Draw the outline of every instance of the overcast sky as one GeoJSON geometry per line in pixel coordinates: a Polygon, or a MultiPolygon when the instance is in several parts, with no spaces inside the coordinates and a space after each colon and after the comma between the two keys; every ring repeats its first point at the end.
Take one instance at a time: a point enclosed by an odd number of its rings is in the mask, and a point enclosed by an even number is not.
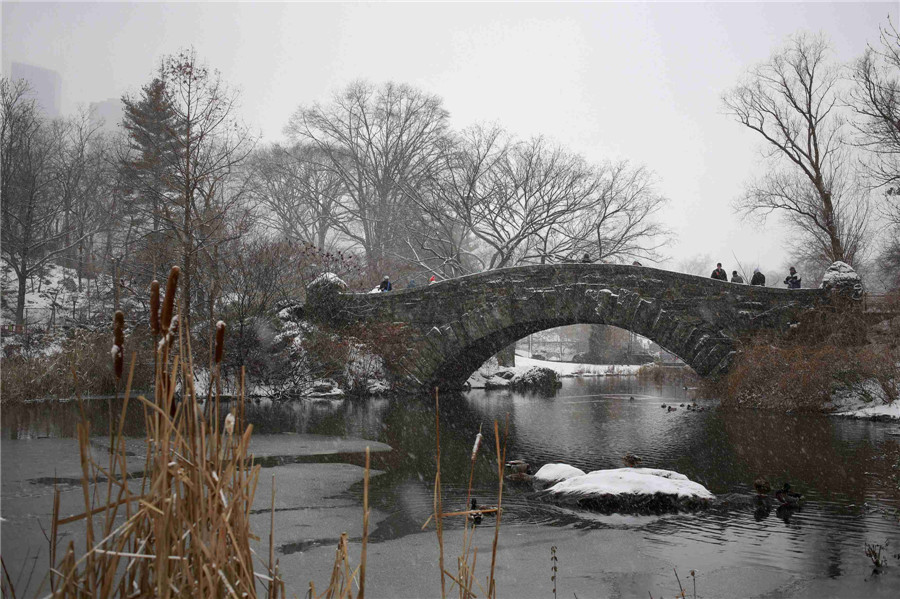
{"type": "Polygon", "coordinates": [[[730,271],[735,267],[732,251],[749,269],[758,263],[772,271],[785,265],[784,231],[772,220],[764,229],[742,220],[730,207],[747,180],[761,171],[759,139],[725,116],[720,99],[748,67],[768,58],[789,34],[802,30],[827,34],[837,61],[847,62],[860,55],[890,15],[898,23],[898,3],[702,3],[442,4],[420,3],[370,4],[140,3],[3,3],[2,8],[2,69],[7,76],[11,61],[23,62],[57,71],[63,79],[62,111],[73,112],[78,105],[134,93],[151,78],[161,56],[191,45],[228,83],[242,90],[242,117],[268,141],[282,141],[284,125],[297,106],[327,100],[332,93],[355,79],[405,82],[442,97],[456,127],[494,121],[520,136],[542,134],[594,161],[626,158],[658,173],[661,191],[672,201],[662,217],[678,236],[666,251],[673,263],[707,253],[730,271]]]}

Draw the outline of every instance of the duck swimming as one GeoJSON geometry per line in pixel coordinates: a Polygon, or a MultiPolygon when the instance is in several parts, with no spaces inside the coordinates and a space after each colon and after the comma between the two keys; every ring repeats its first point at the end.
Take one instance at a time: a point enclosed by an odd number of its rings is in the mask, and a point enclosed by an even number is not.
{"type": "Polygon", "coordinates": [[[513,460],[506,463],[506,467],[510,472],[504,477],[508,480],[514,482],[530,482],[534,478],[530,471],[530,465],[523,460],[513,460]]]}
{"type": "Polygon", "coordinates": [[[790,484],[786,482],[781,489],[775,492],[776,499],[783,505],[787,505],[794,506],[798,505],[803,498],[803,494],[796,493],[790,491],[790,484]]]}
{"type": "MultiPolygon", "coordinates": [[[[479,510],[479,512],[468,515],[468,519],[474,524],[476,525],[481,523],[483,519],[483,515],[479,510]]],[[[472,497],[470,510],[474,511],[478,510],[476,498],[472,497]]]]}
{"type": "Polygon", "coordinates": [[[642,463],[642,458],[636,455],[629,452],[624,455],[622,459],[627,467],[635,467],[642,463]]]}
{"type": "Polygon", "coordinates": [[[771,486],[767,479],[763,476],[759,476],[754,480],[753,484],[759,496],[767,496],[771,491],[771,486]]]}
{"type": "Polygon", "coordinates": [[[527,473],[530,467],[528,463],[520,459],[512,460],[506,463],[506,467],[513,473],[527,473]]]}

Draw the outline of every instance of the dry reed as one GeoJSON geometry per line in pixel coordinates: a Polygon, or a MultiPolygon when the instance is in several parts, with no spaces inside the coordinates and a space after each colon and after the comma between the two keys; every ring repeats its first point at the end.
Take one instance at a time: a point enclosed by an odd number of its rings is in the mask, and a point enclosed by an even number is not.
{"type": "MultiPolygon", "coordinates": [[[[498,491],[496,507],[487,507],[450,512],[444,512],[443,507],[441,483],[441,458],[440,439],[439,390],[435,387],[435,415],[436,469],[433,504],[435,510],[422,526],[424,530],[434,518],[439,550],[439,564],[441,576],[441,597],[446,598],[446,577],[452,581],[451,590],[456,586],[460,599],[472,599],[478,596],[475,592],[476,586],[482,595],[489,599],[496,598],[496,583],[494,578],[497,548],[502,513],[503,469],[505,462],[507,428],[501,453],[499,430],[498,422],[494,421],[494,431],[496,455],[498,463],[498,491]],[[486,514],[496,515],[495,522],[491,563],[485,587],[476,579],[477,550],[474,546],[476,525],[469,526],[469,518],[482,517],[486,514]],[[443,520],[448,517],[461,516],[465,518],[461,553],[457,560],[457,566],[455,574],[446,570],[444,563],[444,535],[443,520]]],[[[475,463],[482,439],[482,434],[480,430],[474,444],[470,460],[470,472],[466,495],[466,507],[468,508],[471,494],[475,463]]]]}
{"type": "MultiPolygon", "coordinates": [[[[256,597],[258,581],[270,597],[284,596],[284,586],[271,552],[264,573],[254,572],[254,552],[250,546],[250,512],[260,471],[248,451],[253,425],[234,431],[234,416],[224,431],[218,431],[218,420],[207,422],[202,416],[189,371],[191,359],[187,330],[177,331],[177,317],[173,320],[178,271],[173,267],[166,293],[161,329],[166,335],[158,347],[156,378],[153,400],[130,396],[136,358],[133,354],[120,415],[115,427],[108,465],[95,459],[90,449],[90,423],[84,420],[77,426],[82,470],[83,513],[63,519],[59,512],[59,490],[55,495],[51,534],[49,589],[52,597],[156,596],[161,597],[256,597]],[[123,429],[128,406],[136,401],[144,411],[147,430],[143,478],[139,482],[128,473],[123,429]],[[82,522],[86,529],[86,547],[79,556],[72,541],[61,551],[57,545],[61,526],[82,522]],[[106,500],[97,504],[95,495],[106,478],[106,500]]],[[[121,348],[120,325],[125,320],[116,314],[116,346],[121,348]]]]}

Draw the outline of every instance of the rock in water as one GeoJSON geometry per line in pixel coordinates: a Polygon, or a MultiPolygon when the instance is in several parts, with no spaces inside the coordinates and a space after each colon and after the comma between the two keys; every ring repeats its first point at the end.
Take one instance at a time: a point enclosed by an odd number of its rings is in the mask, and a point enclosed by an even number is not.
{"type": "Polygon", "coordinates": [[[841,261],[836,261],[829,266],[822,279],[821,288],[846,297],[852,299],[857,300],[861,299],[863,292],[862,280],[851,266],[841,261]]]}
{"type": "Polygon", "coordinates": [[[582,476],[586,473],[580,469],[570,465],[562,463],[548,463],[541,467],[534,475],[534,481],[543,486],[549,486],[568,479],[578,476],[582,476]]]}
{"type": "Polygon", "coordinates": [[[553,500],[563,504],[569,504],[606,513],[619,512],[646,513],[658,513],[703,508],[714,498],[713,494],[703,486],[676,472],[649,468],[623,468],[621,469],[601,470],[563,480],[546,491],[553,500]]]}
{"type": "Polygon", "coordinates": [[[521,374],[514,377],[510,380],[510,387],[518,389],[535,389],[552,391],[562,386],[556,371],[543,367],[534,367],[521,374]]]}

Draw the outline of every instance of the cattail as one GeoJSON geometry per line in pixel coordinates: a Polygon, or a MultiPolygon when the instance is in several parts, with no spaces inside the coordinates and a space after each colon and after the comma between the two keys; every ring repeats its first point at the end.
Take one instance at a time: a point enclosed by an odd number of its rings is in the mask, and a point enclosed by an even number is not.
{"type": "Polygon", "coordinates": [[[225,325],[224,321],[219,320],[216,325],[215,357],[215,363],[220,365],[224,352],[224,342],[226,325],[225,325]]]}
{"type": "Polygon", "coordinates": [[[224,429],[226,433],[230,435],[233,434],[234,427],[235,423],[235,417],[233,412],[229,412],[225,419],[224,424],[224,429]]]}
{"type": "Polygon", "coordinates": [[[479,432],[476,437],[475,440],[471,455],[471,460],[473,461],[475,460],[482,441],[482,434],[479,432]]]}
{"type": "Polygon", "coordinates": [[[157,336],[160,332],[159,310],[160,304],[160,286],[158,280],[152,280],[150,287],[150,327],[153,334],[157,336]]]}
{"type": "Polygon", "coordinates": [[[168,332],[171,324],[174,311],[174,304],[180,270],[178,266],[173,266],[170,272],[167,282],[166,293],[162,310],[161,323],[161,329],[164,334],[168,332]]]}
{"type": "Polygon", "coordinates": [[[124,323],[124,315],[122,311],[116,311],[114,317],[114,344],[112,348],[112,356],[115,375],[117,379],[121,379],[123,371],[124,323]]]}

